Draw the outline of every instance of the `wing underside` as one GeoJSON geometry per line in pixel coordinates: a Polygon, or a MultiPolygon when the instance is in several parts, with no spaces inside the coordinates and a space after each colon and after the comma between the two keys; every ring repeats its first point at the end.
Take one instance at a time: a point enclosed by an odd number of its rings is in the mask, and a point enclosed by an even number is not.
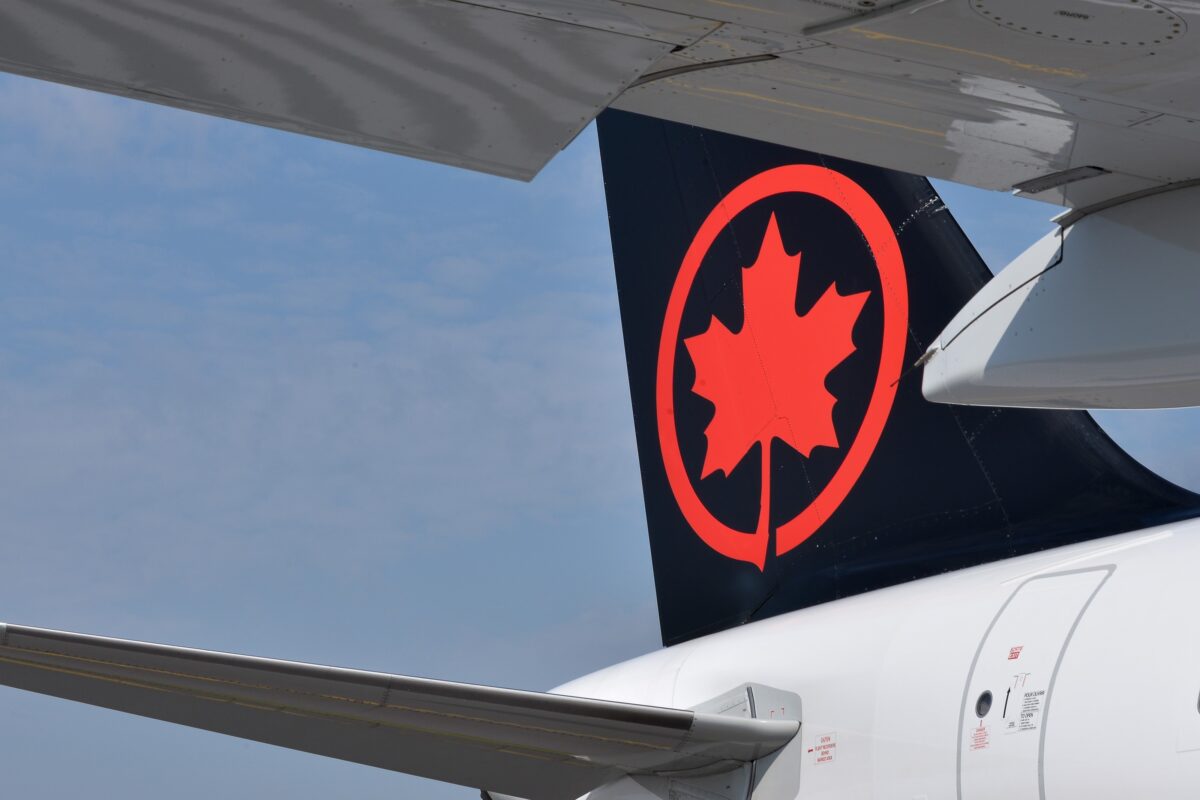
{"type": "Polygon", "coordinates": [[[724,770],[758,759],[784,746],[799,730],[796,722],[738,719],[694,712],[470,685],[205,651],[9,625],[0,628],[0,684],[261,742],[533,800],[569,800],[626,775],[655,775],[724,770]]]}
{"type": "Polygon", "coordinates": [[[1200,3],[1190,0],[1123,3],[1101,0],[1037,3],[1015,0],[900,0],[881,4],[846,0],[761,0],[752,4],[694,0],[438,0],[231,3],[227,0],[9,0],[0,7],[0,69],[527,180],[604,108],[613,107],[886,167],[1030,196],[1079,208],[1200,178],[1200,94],[1194,87],[1200,68],[1200,3]]]}
{"type": "Polygon", "coordinates": [[[13,0],[0,6],[0,68],[11,72],[507,176],[529,179],[623,89],[672,47],[703,32],[704,25],[662,30],[633,22],[605,30],[603,14],[590,25],[571,24],[464,3],[435,0],[342,3],[275,0],[235,3],[213,0],[13,0]]]}

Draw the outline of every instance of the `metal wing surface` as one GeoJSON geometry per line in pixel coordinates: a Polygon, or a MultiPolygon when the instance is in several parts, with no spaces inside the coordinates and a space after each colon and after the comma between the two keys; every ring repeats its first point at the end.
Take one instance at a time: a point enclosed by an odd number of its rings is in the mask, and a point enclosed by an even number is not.
{"type": "Polygon", "coordinates": [[[7,625],[0,627],[0,684],[261,742],[533,800],[569,800],[628,774],[655,775],[734,768],[782,748],[797,732],[799,723],[726,717],[697,712],[470,685],[7,625]]]}

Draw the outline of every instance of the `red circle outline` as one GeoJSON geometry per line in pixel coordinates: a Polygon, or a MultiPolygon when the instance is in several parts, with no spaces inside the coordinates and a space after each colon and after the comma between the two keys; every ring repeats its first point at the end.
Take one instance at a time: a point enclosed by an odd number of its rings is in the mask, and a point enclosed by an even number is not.
{"type": "Polygon", "coordinates": [[[880,278],[883,300],[883,328],[880,364],[868,408],[852,444],[831,480],[802,512],[776,529],[776,555],[783,555],[813,535],[837,509],[862,474],[875,449],[891,411],[906,349],[908,310],[907,282],[900,246],[884,213],[871,196],[852,179],[825,167],[813,165],[791,165],[770,169],[750,178],[728,193],[705,219],[684,256],[667,304],[657,363],[656,398],[659,441],[668,481],[686,521],[709,547],[727,557],[765,567],[768,542],[764,535],[736,530],[717,520],[699,498],[683,464],[674,417],[674,369],[681,321],[686,301],[704,258],[716,238],[734,218],[752,204],[771,196],[787,193],[807,193],[829,201],[846,213],[860,230],[872,254],[880,278]]]}

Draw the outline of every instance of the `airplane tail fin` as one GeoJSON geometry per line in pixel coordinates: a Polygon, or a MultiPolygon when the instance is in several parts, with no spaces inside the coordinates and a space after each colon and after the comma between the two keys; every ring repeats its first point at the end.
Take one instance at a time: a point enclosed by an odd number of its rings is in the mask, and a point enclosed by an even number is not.
{"type": "Polygon", "coordinates": [[[663,640],[667,645],[768,616],[963,567],[1200,514],[1200,498],[1165,481],[1124,454],[1084,412],[956,407],[928,402],[921,395],[918,358],[956,312],[991,275],[930,184],[924,178],[609,109],[597,122],[663,640]]]}

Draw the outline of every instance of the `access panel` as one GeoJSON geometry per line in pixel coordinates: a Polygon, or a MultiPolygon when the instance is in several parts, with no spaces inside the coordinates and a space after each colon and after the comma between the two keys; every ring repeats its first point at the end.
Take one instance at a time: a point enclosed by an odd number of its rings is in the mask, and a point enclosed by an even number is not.
{"type": "Polygon", "coordinates": [[[1074,630],[1091,601],[1111,573],[1111,566],[1032,577],[1020,585],[1007,601],[985,633],[969,674],[961,708],[958,760],[958,797],[962,800],[1044,800],[1042,758],[1056,676],[1074,630]]]}

